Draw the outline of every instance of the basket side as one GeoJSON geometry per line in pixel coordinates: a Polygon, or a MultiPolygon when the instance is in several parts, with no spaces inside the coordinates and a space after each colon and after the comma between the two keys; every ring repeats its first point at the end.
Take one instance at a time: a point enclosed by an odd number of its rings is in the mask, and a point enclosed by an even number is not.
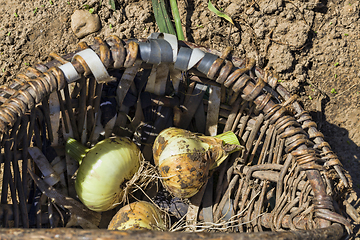
{"type": "MultiPolygon", "coordinates": [[[[135,134],[123,127],[129,126],[127,116],[133,111],[147,118],[153,110],[151,102],[165,107],[158,112],[163,116],[171,116],[172,122],[165,117],[152,119],[155,132],[146,136],[146,126],[142,128],[142,136],[144,143],[144,155],[151,157],[151,143],[158,132],[163,128],[172,125],[188,129],[195,117],[196,130],[212,135],[220,131],[230,130],[236,133],[245,145],[245,151],[241,156],[233,155],[220,170],[217,189],[226,196],[230,193],[235,195],[233,215],[237,212],[247,212],[237,219],[243,224],[241,231],[261,231],[265,228],[273,230],[292,229],[322,228],[321,232],[325,237],[329,231],[334,234],[339,232],[339,225],[330,226],[334,223],[340,223],[350,231],[351,226],[347,220],[335,210],[332,197],[325,190],[329,188],[337,194],[344,194],[350,186],[349,179],[341,167],[341,163],[325,141],[310,116],[293,97],[279,84],[274,76],[256,67],[253,59],[245,59],[229,58],[229,48],[220,54],[213,50],[201,48],[206,54],[199,62],[190,69],[192,83],[186,90],[190,95],[181,96],[181,83],[178,90],[179,98],[164,97],[161,89],[149,97],[149,103],[139,101],[144,86],[151,78],[152,69],[160,63],[144,62],[140,46],[147,43],[143,40],[121,40],[113,36],[104,41],[96,37],[94,45],[88,46],[83,43],[79,45],[79,51],[90,48],[97,54],[103,65],[111,75],[121,80],[116,87],[116,101],[119,110],[114,121],[104,127],[105,137],[114,132],[121,135],[135,134]],[[326,181],[326,177],[333,169],[336,173],[337,189],[326,181]],[[203,100],[206,90],[205,83],[213,86],[208,100],[203,100]],[[265,208],[265,204],[270,204],[271,199],[275,199],[275,205],[269,213],[265,208]],[[304,214],[308,223],[293,225],[297,216],[298,224],[304,214]],[[131,92],[135,99],[129,100],[127,93],[131,92]],[[138,72],[143,74],[135,84],[138,72]],[[289,189],[296,183],[296,192],[289,189]],[[185,106],[188,111],[181,110],[180,106],[185,106]],[[293,200],[287,205],[286,199],[293,200]],[[255,157],[259,153],[259,158],[255,157]]],[[[39,64],[20,75],[8,86],[1,86],[0,93],[2,104],[0,108],[0,130],[3,134],[2,138],[4,169],[1,203],[5,205],[12,201],[12,216],[15,227],[29,227],[29,221],[40,227],[44,217],[49,220],[51,226],[57,226],[62,217],[60,213],[56,220],[50,218],[54,204],[33,187],[29,187],[28,169],[35,170],[34,164],[28,161],[28,148],[35,146],[41,149],[48,159],[55,159],[47,148],[55,143],[61,146],[61,138],[73,137],[85,143],[92,143],[98,139],[99,111],[106,86],[111,87],[111,83],[98,82],[91,74],[93,70],[83,57],[73,57],[75,53],[61,57],[55,54],[51,54],[54,60],[46,64],[39,64]],[[76,83],[68,83],[69,79],[59,67],[70,62],[78,74],[82,76],[76,83]],[[42,216],[40,203],[37,210],[28,204],[30,193],[39,197],[42,203],[48,202],[47,215],[42,216]],[[57,111],[61,113],[61,134],[59,134],[59,118],[52,104],[56,102],[57,111]],[[29,219],[29,212],[36,211],[41,213],[36,215],[37,219],[29,219]],[[10,189],[11,201],[7,200],[10,189]],[[21,160],[21,170],[17,164],[21,160]]],[[[70,159],[66,159],[66,164],[59,176],[59,181],[65,186],[74,184],[71,178],[76,169],[70,159]]],[[[165,93],[169,75],[182,77],[181,72],[172,70],[171,62],[161,65],[167,74],[157,78],[158,84],[165,83],[163,89],[165,93]]],[[[219,220],[228,198],[219,196],[211,210],[214,220],[219,220]]],[[[9,226],[10,210],[3,210],[4,226],[9,226]]],[[[178,42],[180,47],[190,49],[200,47],[187,42],[178,42]]],[[[64,186],[62,195],[76,198],[75,192],[68,190],[64,186]]],[[[132,123],[135,127],[141,122],[138,115],[132,123]]],[[[155,237],[168,236],[164,233],[155,237]]]]}

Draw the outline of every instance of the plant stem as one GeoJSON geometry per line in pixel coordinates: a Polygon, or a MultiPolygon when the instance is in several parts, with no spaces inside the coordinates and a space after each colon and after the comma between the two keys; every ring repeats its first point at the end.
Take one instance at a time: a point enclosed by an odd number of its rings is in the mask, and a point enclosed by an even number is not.
{"type": "Polygon", "coordinates": [[[82,160],[85,156],[89,149],[76,140],[72,138],[68,138],[67,143],[66,141],[65,151],[69,156],[75,160],[77,160],[81,165],[82,160]]]}
{"type": "Polygon", "coordinates": [[[183,42],[185,40],[183,32],[182,27],[180,16],[177,4],[177,0],[170,0],[170,3],[174,20],[175,21],[175,25],[177,34],[178,40],[182,40],[183,42]]]}
{"type": "Polygon", "coordinates": [[[239,151],[244,148],[240,144],[238,138],[232,131],[228,131],[228,132],[223,133],[215,136],[215,138],[221,139],[223,142],[223,146],[226,145],[227,145],[231,148],[226,147],[223,149],[224,151],[223,155],[217,158],[214,163],[210,168],[210,170],[214,169],[221,165],[222,162],[226,160],[227,156],[231,154],[232,153],[239,151]]]}
{"type": "Polygon", "coordinates": [[[223,140],[224,144],[228,144],[239,145],[240,147],[240,144],[238,139],[236,135],[231,131],[227,131],[227,132],[217,135],[215,137],[220,139],[223,140]]]}

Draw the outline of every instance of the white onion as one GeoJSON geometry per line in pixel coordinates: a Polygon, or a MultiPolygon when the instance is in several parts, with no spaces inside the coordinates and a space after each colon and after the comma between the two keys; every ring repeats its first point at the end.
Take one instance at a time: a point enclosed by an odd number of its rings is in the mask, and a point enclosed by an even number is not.
{"type": "Polygon", "coordinates": [[[80,162],[80,165],[76,176],[75,187],[79,199],[90,209],[97,212],[106,211],[115,207],[123,198],[125,182],[131,179],[138,170],[142,159],[142,155],[138,147],[130,140],[124,137],[112,137],[99,142],[92,148],[88,149],[83,146],[74,139],[68,139],[66,147],[66,152],[72,157],[80,162]]]}
{"type": "Polygon", "coordinates": [[[188,198],[194,196],[206,182],[208,178],[210,170],[220,165],[227,157],[230,153],[242,149],[235,134],[231,132],[227,132],[223,134],[213,137],[194,134],[189,131],[177,128],[169,128],[162,131],[155,140],[153,147],[153,151],[154,161],[161,175],[163,184],[169,192],[171,192],[175,197],[182,198],[188,198]]]}
{"type": "Polygon", "coordinates": [[[110,222],[108,226],[108,230],[141,230],[145,229],[154,230],[166,230],[167,226],[164,220],[164,215],[154,204],[147,202],[143,201],[139,201],[126,205],[120,209],[110,222]]]}

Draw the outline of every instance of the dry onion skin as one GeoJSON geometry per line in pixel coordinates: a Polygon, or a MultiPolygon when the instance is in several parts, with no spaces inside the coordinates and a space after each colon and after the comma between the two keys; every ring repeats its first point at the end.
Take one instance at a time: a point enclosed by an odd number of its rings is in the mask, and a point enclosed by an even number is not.
{"type": "Polygon", "coordinates": [[[137,145],[127,138],[123,137],[112,137],[99,142],[91,149],[86,148],[74,139],[68,138],[66,145],[66,153],[80,163],[75,182],[75,188],[78,196],[82,203],[90,209],[94,211],[100,212],[109,210],[117,206],[122,200],[124,190],[125,182],[131,179],[139,169],[142,159],[142,155],[137,145]]]}
{"type": "Polygon", "coordinates": [[[119,210],[110,222],[108,226],[108,230],[142,230],[146,229],[151,230],[166,230],[167,226],[164,220],[164,215],[154,204],[147,202],[143,201],[139,201],[126,205],[119,210]]]}
{"type": "Polygon", "coordinates": [[[213,137],[196,134],[189,131],[177,128],[169,128],[162,131],[155,140],[153,147],[153,153],[154,161],[160,173],[163,184],[168,191],[178,198],[188,198],[194,196],[207,181],[210,170],[218,166],[227,158],[230,153],[242,149],[236,135],[232,132],[227,132],[213,137]]]}

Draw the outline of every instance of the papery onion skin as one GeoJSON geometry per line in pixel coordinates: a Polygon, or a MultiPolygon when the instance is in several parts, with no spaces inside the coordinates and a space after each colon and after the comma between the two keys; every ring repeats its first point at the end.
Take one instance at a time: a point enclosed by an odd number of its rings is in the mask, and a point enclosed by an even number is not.
{"type": "Polygon", "coordinates": [[[221,161],[226,158],[228,154],[223,147],[223,140],[215,137],[211,137],[194,134],[189,131],[177,128],[168,128],[161,132],[155,140],[153,147],[153,153],[155,165],[157,166],[161,176],[163,184],[168,191],[178,198],[188,198],[194,196],[206,182],[209,175],[209,171],[216,161],[221,161]]]}
{"type": "Polygon", "coordinates": [[[122,202],[124,182],[131,179],[136,172],[138,171],[142,157],[140,150],[132,141],[124,137],[112,137],[104,140],[98,143],[90,150],[86,154],[80,166],[76,177],[75,186],[76,191],[79,198],[89,209],[99,212],[106,211],[115,207],[116,207],[116,203],[122,202]]]}
{"type": "Polygon", "coordinates": [[[199,152],[194,154],[186,154],[174,156],[167,159],[159,168],[163,183],[167,190],[175,196],[179,198],[187,198],[191,197],[196,194],[205,183],[206,183],[210,166],[206,161],[202,160],[203,158],[199,152]]]}
{"type": "Polygon", "coordinates": [[[142,230],[146,229],[151,230],[163,230],[167,229],[166,223],[163,219],[163,214],[156,206],[151,203],[143,201],[139,201],[126,205],[119,210],[110,222],[108,226],[108,230],[142,230]]]}

